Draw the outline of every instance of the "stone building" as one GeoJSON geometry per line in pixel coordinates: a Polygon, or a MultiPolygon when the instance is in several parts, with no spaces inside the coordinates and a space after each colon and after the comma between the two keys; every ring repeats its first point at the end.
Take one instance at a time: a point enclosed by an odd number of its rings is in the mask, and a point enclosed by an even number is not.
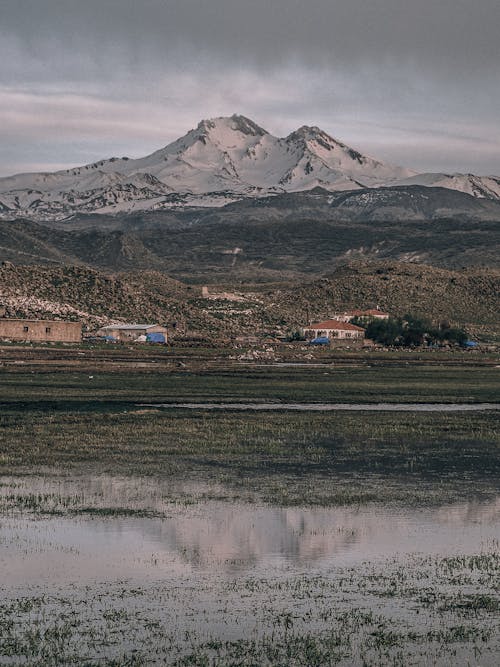
{"type": "Polygon", "coordinates": [[[41,320],[15,319],[0,317],[0,339],[13,341],[34,342],[80,342],[82,338],[82,326],[81,322],[72,322],[57,320],[41,320]]]}

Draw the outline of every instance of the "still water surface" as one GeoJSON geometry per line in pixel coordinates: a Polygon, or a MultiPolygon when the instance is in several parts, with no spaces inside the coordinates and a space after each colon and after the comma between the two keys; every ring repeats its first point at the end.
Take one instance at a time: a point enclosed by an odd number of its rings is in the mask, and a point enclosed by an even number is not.
{"type": "MultiPolygon", "coordinates": [[[[238,573],[269,576],[275,573],[327,572],[332,569],[412,554],[443,555],[476,553],[500,538],[500,497],[486,501],[470,501],[428,508],[369,506],[284,508],[277,506],[206,500],[189,504],[172,502],[162,491],[161,482],[128,481],[103,476],[76,483],[36,479],[16,481],[16,494],[36,487],[41,498],[76,498],[80,506],[90,506],[90,513],[56,515],[8,511],[0,518],[0,567],[10,584],[19,585],[35,582],[57,583],[128,578],[147,580],[152,577],[182,578],[197,572],[222,576],[238,573]],[[154,511],[158,516],[138,516],[136,510],[154,511]],[[98,514],[105,507],[110,516],[98,514]],[[125,504],[128,510],[120,510],[120,503],[125,504]]],[[[0,489],[0,501],[12,493],[12,480],[6,479],[0,489]]],[[[193,489],[193,497],[202,497],[205,490],[193,489]]]]}
{"type": "Polygon", "coordinates": [[[500,530],[500,497],[423,507],[376,505],[333,507],[284,507],[221,499],[223,489],[200,484],[141,478],[131,479],[103,475],[75,478],[40,477],[0,477],[0,664],[13,665],[85,664],[216,665],[234,664],[223,651],[251,651],[245,665],[266,664],[337,664],[341,667],[390,664],[427,665],[477,665],[495,667],[499,664],[498,618],[494,605],[498,595],[496,569],[500,530]],[[310,663],[301,651],[311,645],[321,649],[329,637],[336,640],[327,661],[310,663]],[[282,662],[265,662],[266,649],[281,651],[282,662]],[[212,663],[197,661],[207,653],[222,652],[220,660],[212,663]],[[462,611],[470,599],[484,601],[481,610],[462,611]],[[293,662],[288,659],[290,645],[297,654],[293,662]],[[193,653],[193,662],[178,663],[193,653]]]}

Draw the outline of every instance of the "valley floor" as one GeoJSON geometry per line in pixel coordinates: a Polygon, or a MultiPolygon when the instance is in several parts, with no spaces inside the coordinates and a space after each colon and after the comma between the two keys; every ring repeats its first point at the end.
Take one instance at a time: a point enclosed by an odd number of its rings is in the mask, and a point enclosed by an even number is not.
{"type": "Polygon", "coordinates": [[[230,351],[108,348],[5,347],[0,348],[0,557],[9,574],[0,603],[0,664],[173,665],[497,665],[500,655],[497,630],[499,617],[500,458],[499,411],[287,411],[286,403],[429,404],[499,404],[499,364],[496,356],[464,353],[323,353],[304,365],[238,361],[230,351]],[[270,411],[204,410],[203,403],[263,402],[277,406],[270,411]],[[190,402],[202,404],[193,409],[157,407],[190,402]]]}

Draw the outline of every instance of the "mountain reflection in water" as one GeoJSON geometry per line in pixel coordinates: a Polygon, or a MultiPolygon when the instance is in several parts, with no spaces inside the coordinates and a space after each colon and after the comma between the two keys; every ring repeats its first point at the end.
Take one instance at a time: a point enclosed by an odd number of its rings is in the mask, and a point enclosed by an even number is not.
{"type": "MultiPolygon", "coordinates": [[[[234,571],[257,575],[274,571],[316,571],[320,573],[333,568],[416,553],[434,555],[477,553],[483,545],[491,544],[500,534],[500,497],[486,501],[469,501],[427,508],[391,507],[375,505],[335,507],[283,507],[217,500],[202,500],[188,504],[172,502],[171,487],[167,496],[159,481],[136,482],[135,486],[127,479],[104,477],[78,481],[79,498],[88,504],[93,500],[95,513],[58,515],[15,513],[4,514],[0,523],[0,561],[12,584],[36,580],[55,581],[120,578],[176,577],[201,572],[231,575],[234,571]],[[127,495],[127,506],[146,506],[162,513],[157,517],[126,514],[99,515],[99,507],[117,507],[127,495]]],[[[71,492],[71,482],[33,478],[24,482],[31,489],[56,492],[62,497],[71,492]]],[[[0,496],[9,490],[9,478],[4,478],[0,496]]],[[[22,491],[22,482],[17,478],[16,494],[22,491]]]]}

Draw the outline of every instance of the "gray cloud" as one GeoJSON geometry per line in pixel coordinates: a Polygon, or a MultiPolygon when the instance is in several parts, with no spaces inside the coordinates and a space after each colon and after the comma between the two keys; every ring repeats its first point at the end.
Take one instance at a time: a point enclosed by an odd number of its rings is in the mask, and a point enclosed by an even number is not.
{"type": "Polygon", "coordinates": [[[421,0],[403,3],[399,0],[310,0],[306,3],[296,0],[140,0],[3,0],[1,25],[4,31],[21,39],[27,50],[49,49],[57,45],[88,53],[88,46],[92,47],[91,57],[98,61],[112,50],[124,52],[126,60],[132,65],[151,51],[167,55],[180,46],[202,53],[224,55],[267,64],[282,64],[292,56],[312,64],[318,59],[323,64],[333,58],[338,62],[350,63],[376,59],[382,61],[413,62],[459,74],[497,69],[499,46],[500,4],[495,0],[421,0]]]}
{"type": "Polygon", "coordinates": [[[375,155],[421,169],[453,169],[500,173],[500,145],[496,126],[500,99],[499,45],[500,5],[497,0],[422,0],[406,3],[396,0],[245,0],[4,0],[0,5],[0,140],[4,148],[0,172],[11,173],[12,166],[77,163],[117,153],[140,154],[163,145],[195,125],[200,118],[237,112],[248,115],[275,133],[286,133],[301,123],[317,124],[341,139],[375,155]],[[50,143],[50,157],[39,154],[50,143]]]}

